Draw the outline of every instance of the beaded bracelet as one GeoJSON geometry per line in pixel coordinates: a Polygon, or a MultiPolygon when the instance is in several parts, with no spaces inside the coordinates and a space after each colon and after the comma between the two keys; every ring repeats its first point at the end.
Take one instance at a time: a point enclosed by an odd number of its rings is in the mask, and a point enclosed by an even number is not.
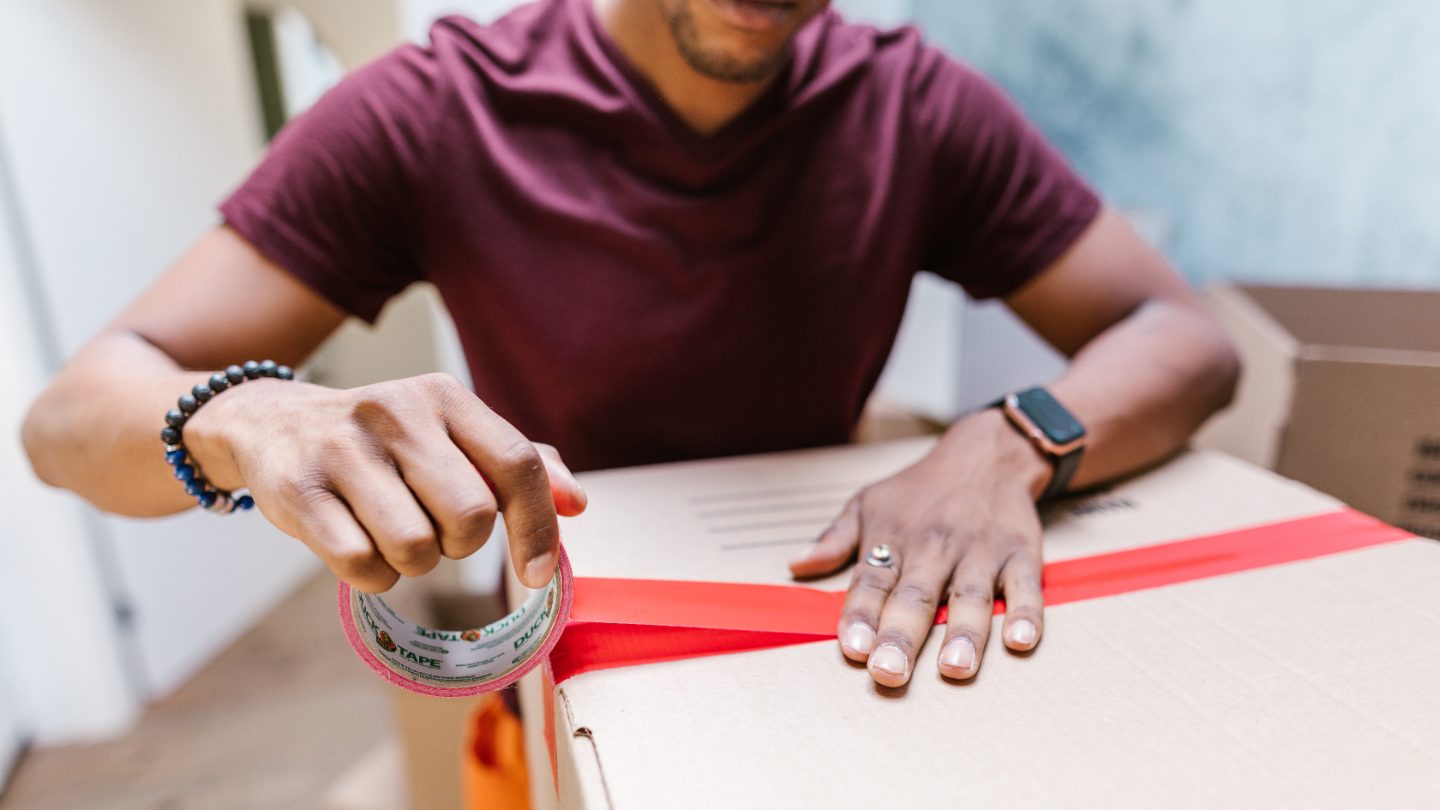
{"type": "Polygon", "coordinates": [[[197,384],[191,391],[178,399],[176,408],[168,411],[165,417],[166,425],[160,435],[165,447],[165,461],[173,467],[176,479],[182,482],[187,493],[195,498],[200,506],[213,513],[228,514],[237,510],[244,511],[254,508],[254,500],[244,488],[230,491],[218,489],[204,477],[197,462],[189,456],[183,442],[183,428],[190,417],[203,405],[219,394],[246,381],[264,377],[291,381],[295,375],[290,367],[267,360],[258,363],[252,360],[240,365],[230,365],[224,371],[213,374],[206,383],[197,384]]]}

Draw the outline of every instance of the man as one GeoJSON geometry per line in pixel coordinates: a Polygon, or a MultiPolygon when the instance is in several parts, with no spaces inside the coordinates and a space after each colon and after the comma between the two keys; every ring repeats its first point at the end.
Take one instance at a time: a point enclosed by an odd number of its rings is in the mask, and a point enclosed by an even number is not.
{"type": "Polygon", "coordinates": [[[993,596],[1005,596],[1004,645],[1030,651],[1042,636],[1041,537],[1035,504],[1042,492],[1092,485],[1163,459],[1232,394],[1238,362],[1221,332],[1178,276],[1081,182],[989,82],[920,42],[914,31],[880,32],[842,22],[819,0],[541,0],[487,28],[455,18],[436,25],[429,48],[404,47],[352,76],[281,135],[256,173],[222,206],[223,221],[73,359],[31,409],[24,440],[39,476],[112,511],[135,516],[174,513],[191,504],[162,460],[155,431],[174,398],[225,365],[260,356],[298,364],[349,314],[372,320],[388,298],[419,278],[436,284],[456,320],[477,391],[435,375],[343,391],[262,377],[216,396],[184,424],[184,448],[216,488],[248,488],[263,514],[359,589],[375,592],[480,548],[503,511],[517,574],[534,588],[553,575],[560,515],[578,514],[586,500],[562,460],[582,469],[844,442],[888,354],[914,272],[924,268],[1006,304],[1074,362],[1043,405],[1084,425],[1089,442],[1081,456],[1030,439],[996,408],[961,419],[917,465],[861,491],[792,571],[799,578],[831,573],[862,552],[839,630],[841,649],[887,687],[906,683],[939,604],[951,609],[939,670],[952,679],[972,678],[986,649],[993,596]]]}

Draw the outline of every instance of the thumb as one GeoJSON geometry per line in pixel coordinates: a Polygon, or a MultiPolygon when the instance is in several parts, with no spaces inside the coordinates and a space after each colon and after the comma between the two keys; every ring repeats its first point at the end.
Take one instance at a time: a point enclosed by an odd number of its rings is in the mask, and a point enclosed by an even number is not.
{"type": "Polygon", "coordinates": [[[557,449],[550,445],[537,442],[533,444],[539,452],[546,468],[557,513],[563,516],[572,517],[581,514],[588,504],[588,496],[563,461],[557,449]]]}
{"type": "Polygon", "coordinates": [[[854,554],[859,543],[860,528],[859,501],[858,497],[851,499],[837,518],[821,535],[817,542],[801,556],[790,561],[789,565],[792,575],[798,578],[809,578],[830,574],[848,562],[854,554]]]}

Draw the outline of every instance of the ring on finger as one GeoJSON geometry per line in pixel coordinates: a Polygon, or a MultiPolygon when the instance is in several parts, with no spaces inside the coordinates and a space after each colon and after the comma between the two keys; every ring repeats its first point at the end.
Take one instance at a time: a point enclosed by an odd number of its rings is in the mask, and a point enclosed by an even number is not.
{"type": "Polygon", "coordinates": [[[871,548],[865,559],[868,564],[873,566],[889,568],[895,566],[895,557],[888,544],[880,544],[871,548]]]}

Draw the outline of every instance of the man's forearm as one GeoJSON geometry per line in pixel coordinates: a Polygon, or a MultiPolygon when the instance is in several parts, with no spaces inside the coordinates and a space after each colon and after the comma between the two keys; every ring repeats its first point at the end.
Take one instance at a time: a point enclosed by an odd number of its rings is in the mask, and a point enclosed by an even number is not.
{"type": "Polygon", "coordinates": [[[1082,488],[1139,470],[1179,450],[1204,421],[1230,401],[1239,375],[1239,360],[1230,342],[1213,318],[1199,308],[1154,299],[1098,336],[1078,352],[1066,374],[1049,389],[1086,427],[1089,437],[1087,449],[1071,487],[1082,488]]]}
{"type": "Polygon", "coordinates": [[[184,371],[166,354],[130,332],[113,331],[96,338],[73,358],[30,408],[21,431],[25,448],[37,475],[48,484],[71,490],[105,511],[138,517],[172,514],[194,505],[194,499],[186,495],[164,460],[160,436],[165,412],[173,407],[177,397],[205,378],[205,373],[184,371]]]}

